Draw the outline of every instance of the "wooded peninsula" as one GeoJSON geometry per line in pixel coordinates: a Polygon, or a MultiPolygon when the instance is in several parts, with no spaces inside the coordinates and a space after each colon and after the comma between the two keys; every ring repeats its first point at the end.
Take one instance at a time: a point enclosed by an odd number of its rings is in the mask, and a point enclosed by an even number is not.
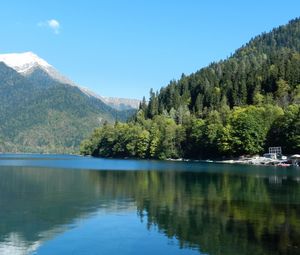
{"type": "Polygon", "coordinates": [[[144,98],[135,116],[126,123],[116,121],[114,125],[106,124],[94,130],[90,137],[81,143],[81,154],[105,157],[130,157],[159,159],[176,158],[187,158],[196,159],[228,157],[244,155],[252,155],[262,153],[270,146],[281,146],[285,154],[297,153],[300,149],[300,19],[294,19],[288,24],[257,36],[227,59],[210,65],[188,76],[184,75],[177,81],[172,81],[158,92],[150,91],[150,97],[148,101],[144,98]]]}

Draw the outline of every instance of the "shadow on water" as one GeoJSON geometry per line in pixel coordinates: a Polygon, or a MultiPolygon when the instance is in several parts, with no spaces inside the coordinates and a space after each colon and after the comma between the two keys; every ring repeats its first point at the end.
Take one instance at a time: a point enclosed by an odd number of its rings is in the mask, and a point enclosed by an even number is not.
{"type": "Polygon", "coordinates": [[[185,249],[195,249],[202,253],[213,254],[300,254],[300,185],[298,172],[291,172],[284,174],[284,170],[276,174],[276,170],[261,168],[261,172],[256,168],[244,168],[240,170],[234,166],[222,166],[211,164],[198,164],[198,172],[194,164],[185,164],[186,172],[181,166],[173,172],[167,163],[166,170],[160,166],[157,170],[119,171],[104,170],[98,171],[35,167],[0,166],[0,251],[14,245],[27,251],[34,250],[44,242],[54,238],[60,233],[76,227],[76,220],[87,219],[100,210],[107,215],[123,211],[136,212],[139,222],[145,222],[149,230],[154,229],[170,239],[174,238],[178,239],[178,246],[185,249]],[[25,247],[20,247],[22,243],[25,247]]]}

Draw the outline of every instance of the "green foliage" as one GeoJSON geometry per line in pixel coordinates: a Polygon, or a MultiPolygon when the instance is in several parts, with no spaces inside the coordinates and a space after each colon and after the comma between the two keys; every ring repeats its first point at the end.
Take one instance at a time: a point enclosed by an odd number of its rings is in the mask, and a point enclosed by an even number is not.
{"type": "MultiPolygon", "coordinates": [[[[107,157],[125,157],[156,158],[160,159],[188,157],[189,158],[201,158],[236,155],[250,155],[263,152],[267,141],[267,134],[275,120],[282,118],[283,110],[278,106],[267,105],[268,106],[251,106],[237,107],[227,112],[228,117],[223,121],[219,112],[215,110],[210,112],[204,120],[191,115],[182,124],[167,115],[157,115],[152,119],[142,119],[143,114],[139,113],[138,121],[126,123],[118,123],[115,125],[106,125],[101,128],[96,129],[90,138],[81,144],[81,153],[85,155],[91,155],[107,157]]],[[[292,127],[299,131],[298,123],[294,115],[295,121],[292,127]]],[[[293,136],[289,134],[293,141],[297,139],[297,133],[293,136]]],[[[292,148],[298,148],[296,145],[292,148]]]]}
{"type": "Polygon", "coordinates": [[[188,76],[183,75],[178,81],[171,81],[167,87],[161,89],[159,94],[156,94],[151,90],[147,117],[151,118],[156,114],[163,114],[162,109],[169,112],[173,107],[176,111],[181,107],[188,107],[190,111],[201,117],[205,113],[205,109],[211,110],[219,108],[221,103],[224,98],[230,107],[254,104],[271,103],[273,99],[280,106],[285,107],[292,102],[298,94],[297,87],[300,82],[300,20],[298,19],[292,21],[287,25],[274,30],[270,33],[259,36],[250,41],[247,45],[241,48],[227,60],[212,64],[188,76]]]}
{"type": "Polygon", "coordinates": [[[269,136],[268,143],[269,146],[274,146],[281,145],[284,151],[288,153],[294,153],[299,152],[300,148],[300,104],[293,104],[288,107],[283,115],[275,121],[270,130],[268,136],[269,136]]]}
{"type": "Polygon", "coordinates": [[[81,145],[81,154],[88,155],[94,155],[106,157],[122,157],[157,158],[161,159],[172,158],[177,158],[182,156],[181,145],[184,139],[185,133],[181,125],[177,125],[174,120],[169,117],[156,116],[154,120],[149,122],[146,121],[141,124],[136,122],[134,123],[118,123],[115,125],[106,125],[96,130],[88,140],[84,140],[81,145]]]}
{"type": "Polygon", "coordinates": [[[80,143],[83,139],[87,137],[93,129],[101,125],[106,121],[112,122],[116,119],[123,121],[127,119],[133,112],[129,111],[120,112],[109,107],[100,100],[90,97],[86,95],[76,87],[59,83],[48,77],[47,79],[43,76],[31,76],[27,78],[20,75],[15,71],[0,62],[0,136],[4,139],[0,146],[0,151],[23,152],[34,152],[71,153],[78,152],[80,143]]]}
{"type": "Polygon", "coordinates": [[[264,122],[263,113],[265,110],[265,108],[251,106],[246,108],[235,108],[232,114],[230,122],[231,132],[231,137],[232,147],[233,153],[238,155],[249,154],[254,154],[262,152],[264,146],[266,135],[266,125],[264,122]]]}
{"type": "MultiPolygon", "coordinates": [[[[212,64],[188,76],[183,75],[178,81],[172,81],[158,93],[151,89],[148,106],[144,99],[135,120],[127,125],[132,135],[137,131],[133,127],[138,126],[139,134],[127,139],[125,143],[121,144],[122,138],[117,139],[118,146],[126,148],[130,144],[131,151],[123,156],[147,157],[164,159],[185,157],[190,158],[201,158],[261,154],[269,145],[284,146],[284,153],[298,153],[300,148],[300,124],[299,120],[300,86],[300,19],[295,19],[286,25],[252,39],[249,43],[239,49],[227,60],[212,64]],[[142,148],[148,150],[137,153],[136,145],[140,133],[145,131],[142,148]]],[[[121,156],[121,154],[106,154],[94,152],[92,154],[103,156],[121,156]]],[[[115,128],[112,132],[116,135],[122,132],[115,128]]],[[[89,146],[86,151],[92,151],[89,146]]],[[[102,143],[99,141],[100,149],[102,143]]],[[[94,140],[93,136],[89,139],[94,140]]]]}

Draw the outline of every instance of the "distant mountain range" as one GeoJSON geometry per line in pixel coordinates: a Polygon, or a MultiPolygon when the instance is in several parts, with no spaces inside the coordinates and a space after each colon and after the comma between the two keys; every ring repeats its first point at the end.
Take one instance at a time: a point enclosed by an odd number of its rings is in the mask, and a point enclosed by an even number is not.
{"type": "Polygon", "coordinates": [[[113,97],[101,97],[102,101],[109,105],[110,106],[118,110],[123,110],[138,109],[141,101],[136,99],[119,98],[113,97]]]}
{"type": "Polygon", "coordinates": [[[120,98],[114,97],[106,97],[95,94],[95,93],[88,89],[83,87],[79,87],[81,91],[88,95],[96,98],[99,99],[108,105],[117,110],[123,111],[121,110],[127,110],[138,109],[141,101],[137,99],[120,98]]]}
{"type": "Polygon", "coordinates": [[[86,89],[79,86],[69,79],[60,73],[52,66],[32,52],[25,52],[27,53],[0,54],[0,151],[5,152],[9,151],[16,152],[76,152],[81,140],[92,130],[106,121],[111,122],[116,120],[124,121],[134,113],[135,109],[138,105],[138,100],[116,99],[107,100],[86,89]]]}

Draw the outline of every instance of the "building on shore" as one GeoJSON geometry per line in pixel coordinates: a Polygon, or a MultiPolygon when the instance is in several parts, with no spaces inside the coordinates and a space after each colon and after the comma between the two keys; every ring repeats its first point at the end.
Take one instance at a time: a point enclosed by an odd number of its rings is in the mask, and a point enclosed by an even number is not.
{"type": "Polygon", "coordinates": [[[269,152],[264,154],[263,157],[275,160],[280,159],[284,159],[281,157],[284,157],[282,153],[282,151],[281,147],[269,147],[269,152]]]}

